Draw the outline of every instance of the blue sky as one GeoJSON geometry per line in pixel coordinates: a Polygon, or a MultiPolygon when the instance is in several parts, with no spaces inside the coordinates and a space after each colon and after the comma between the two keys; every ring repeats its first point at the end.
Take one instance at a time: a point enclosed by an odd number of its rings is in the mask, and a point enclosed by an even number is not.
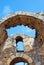
{"type": "Polygon", "coordinates": [[[44,0],[1,0],[0,3],[0,18],[10,13],[17,11],[26,11],[35,12],[39,12],[44,11],[44,0]]]}
{"type": "Polygon", "coordinates": [[[27,26],[21,25],[20,27],[19,25],[15,27],[10,27],[12,28],[5,30],[8,32],[8,36],[12,35],[13,34],[25,34],[32,37],[35,37],[36,31],[35,29],[32,29],[27,26]],[[12,31],[12,32],[11,33],[11,31],[12,31]]]}
{"type": "Polygon", "coordinates": [[[23,64],[25,63],[21,62],[19,63],[14,64],[17,65],[27,65],[27,63],[23,64]]]}
{"type": "MultiPolygon", "coordinates": [[[[11,13],[15,12],[15,11],[28,11],[28,12],[44,12],[44,0],[0,0],[0,18],[1,18],[11,13]]],[[[18,31],[21,30],[23,31],[23,33],[28,34],[29,35],[29,32],[33,35],[35,34],[30,32],[30,30],[27,28],[28,33],[26,32],[26,28],[23,27],[22,28],[19,28],[19,27],[15,28],[15,30],[13,31],[12,29],[11,30],[8,30],[8,35],[10,35],[10,34],[14,34],[14,32],[16,33],[17,32],[19,33],[18,31]],[[13,31],[13,33],[10,32],[13,31]],[[17,29],[17,30],[16,30],[17,29]],[[16,30],[16,31],[15,30],[16,30]]],[[[20,65],[23,65],[23,64],[20,64],[20,65]]],[[[20,32],[21,33],[21,32],[20,32]]]]}

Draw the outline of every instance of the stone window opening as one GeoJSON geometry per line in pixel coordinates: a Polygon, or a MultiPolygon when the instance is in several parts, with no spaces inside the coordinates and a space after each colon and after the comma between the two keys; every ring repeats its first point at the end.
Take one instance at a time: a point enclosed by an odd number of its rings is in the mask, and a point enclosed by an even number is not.
{"type": "Polygon", "coordinates": [[[20,57],[18,57],[14,59],[10,62],[10,65],[29,65],[28,61],[24,58],[20,57]]]}
{"type": "Polygon", "coordinates": [[[17,52],[24,52],[24,47],[23,38],[19,36],[17,36],[16,39],[16,48],[17,52]]]}

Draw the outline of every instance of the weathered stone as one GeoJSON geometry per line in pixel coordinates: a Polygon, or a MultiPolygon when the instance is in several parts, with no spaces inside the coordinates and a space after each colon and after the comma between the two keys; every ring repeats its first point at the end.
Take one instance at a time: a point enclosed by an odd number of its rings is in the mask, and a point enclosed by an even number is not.
{"type": "Polygon", "coordinates": [[[6,29],[13,26],[16,26],[16,25],[22,25],[22,24],[30,27],[36,29],[37,34],[36,34],[36,41],[38,41],[38,45],[41,46],[41,43],[40,42],[42,42],[43,43],[44,42],[44,21],[42,19],[39,19],[40,16],[43,16],[39,14],[36,14],[36,15],[35,14],[31,14],[30,13],[29,14],[28,13],[27,14],[24,12],[22,13],[22,12],[19,12],[19,13],[17,12],[16,15],[15,14],[10,16],[10,15],[6,17],[1,20],[3,23],[0,24],[0,27],[1,27],[1,31],[0,30],[1,38],[0,38],[0,43],[3,43],[6,39],[7,38],[7,32],[6,31],[6,29]],[[36,15],[39,15],[39,17],[38,16],[36,17],[36,15]],[[17,15],[18,13],[19,15],[17,15]],[[24,16],[23,14],[25,14],[24,16]],[[5,29],[4,31],[3,29],[5,29]],[[3,31],[2,33],[1,31],[3,31]],[[30,16],[30,15],[32,15],[30,16]],[[43,25],[41,26],[41,25],[43,25]],[[20,13],[20,14],[19,14],[20,13]],[[22,15],[21,15],[22,14],[22,15]],[[37,17],[38,17],[38,18],[37,17]],[[42,36],[42,37],[41,37],[42,36]]]}
{"type": "MultiPolygon", "coordinates": [[[[0,58],[1,62],[0,60],[0,65],[14,65],[14,61],[15,63],[18,62],[23,62],[21,61],[29,63],[27,64],[29,65],[43,65],[44,63],[44,13],[33,13],[29,12],[31,13],[25,12],[18,12],[16,13],[15,13],[11,15],[9,15],[5,17],[0,20],[0,51],[1,49],[0,54],[0,58]],[[12,36],[8,37],[6,30],[7,29],[11,27],[17,26],[18,25],[22,25],[22,24],[36,30],[36,37],[34,38],[28,36],[24,34],[25,35],[21,34],[16,35],[18,34],[15,35],[10,35],[12,36]],[[16,49],[16,37],[18,36],[22,37],[24,45],[24,51],[22,52],[18,52],[16,49]]],[[[19,40],[19,37],[18,38],[19,40]]]]}

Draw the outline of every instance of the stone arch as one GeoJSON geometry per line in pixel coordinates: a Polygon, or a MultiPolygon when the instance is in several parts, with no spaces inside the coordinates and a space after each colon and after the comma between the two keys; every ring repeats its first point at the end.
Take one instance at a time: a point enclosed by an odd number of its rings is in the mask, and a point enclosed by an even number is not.
{"type": "Polygon", "coordinates": [[[24,45],[23,38],[20,36],[18,36],[15,38],[16,42],[16,48],[17,52],[24,52],[24,45]],[[20,44],[21,46],[21,48],[19,50],[18,48],[20,44]]]}
{"type": "Polygon", "coordinates": [[[21,62],[27,62],[28,64],[28,65],[32,64],[35,65],[34,62],[31,57],[25,54],[21,54],[20,57],[17,52],[15,57],[13,54],[9,59],[8,57],[7,64],[8,65],[14,65],[14,63],[21,62]],[[17,55],[18,55],[18,56],[17,57],[17,55]]]}
{"type": "Polygon", "coordinates": [[[14,39],[16,39],[16,44],[18,41],[22,41],[23,43],[23,38],[20,36],[18,36],[14,39]]]}
{"type": "Polygon", "coordinates": [[[8,36],[6,30],[8,28],[13,27],[18,25],[22,25],[22,24],[29,27],[33,29],[36,29],[36,37],[35,38],[38,46],[41,46],[44,42],[44,31],[43,27],[44,29],[44,24],[43,20],[42,20],[38,18],[34,15],[32,14],[33,15],[29,14],[19,13],[20,14],[16,13],[18,14],[11,15],[4,18],[3,18],[1,22],[2,22],[0,25],[0,30],[1,28],[0,35],[1,35],[0,38],[0,44],[3,43],[4,43],[4,42],[7,38],[8,36]],[[41,27],[41,25],[42,25],[42,26],[41,27]]]}
{"type": "Polygon", "coordinates": [[[18,58],[13,59],[11,63],[9,64],[12,65],[13,65],[18,62],[24,62],[28,63],[26,60],[26,59],[20,57],[16,57],[18,58]]]}

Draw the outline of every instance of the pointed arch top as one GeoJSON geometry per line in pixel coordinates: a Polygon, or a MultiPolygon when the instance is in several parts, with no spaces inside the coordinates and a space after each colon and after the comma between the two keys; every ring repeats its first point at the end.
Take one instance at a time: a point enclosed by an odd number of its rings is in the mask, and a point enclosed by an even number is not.
{"type": "Polygon", "coordinates": [[[1,19],[0,20],[0,24],[4,22],[6,20],[10,18],[18,15],[22,15],[31,16],[39,19],[43,21],[44,21],[44,12],[33,13],[31,12],[20,11],[16,11],[18,12],[15,12],[6,16],[1,19]]]}

